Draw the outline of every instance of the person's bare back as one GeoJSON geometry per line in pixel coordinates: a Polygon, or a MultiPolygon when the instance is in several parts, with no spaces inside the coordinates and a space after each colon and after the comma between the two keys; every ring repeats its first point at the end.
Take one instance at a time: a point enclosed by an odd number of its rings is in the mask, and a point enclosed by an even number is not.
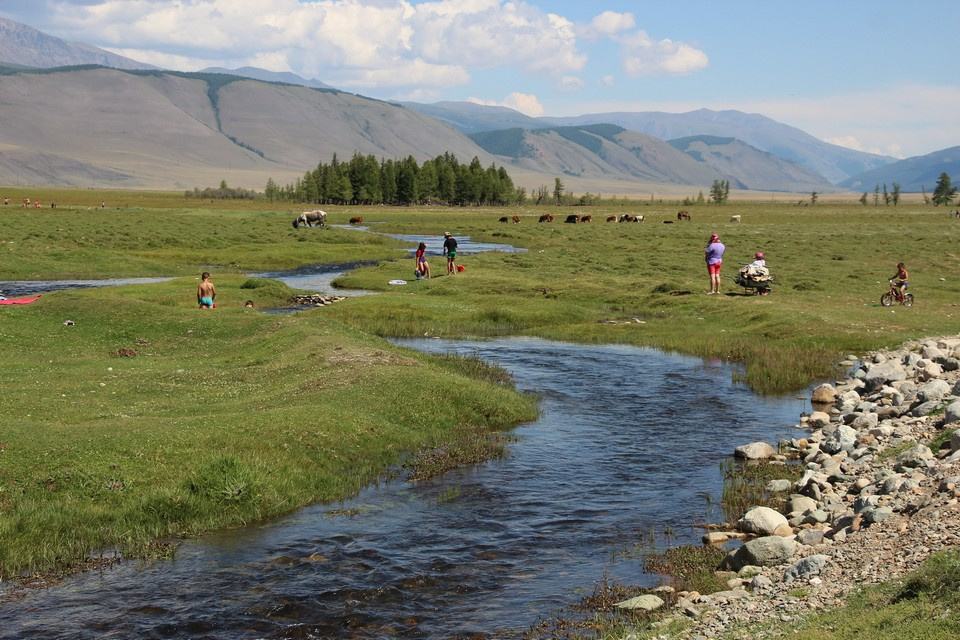
{"type": "Polygon", "coordinates": [[[209,273],[205,272],[201,275],[202,280],[198,287],[197,294],[197,298],[199,307],[204,309],[215,308],[216,288],[210,279],[211,277],[209,273]]]}

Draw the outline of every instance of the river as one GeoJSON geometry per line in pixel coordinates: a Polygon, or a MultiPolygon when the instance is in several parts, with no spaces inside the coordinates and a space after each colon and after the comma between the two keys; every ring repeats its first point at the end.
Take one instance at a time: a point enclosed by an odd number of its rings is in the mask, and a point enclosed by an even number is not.
{"type": "Polygon", "coordinates": [[[507,458],[413,485],[400,479],[378,485],[341,504],[312,506],[273,522],[186,541],[171,562],[129,563],[68,578],[62,584],[34,592],[0,609],[0,638],[399,638],[504,637],[508,630],[522,630],[592,591],[603,576],[625,584],[652,585],[659,578],[645,574],[637,556],[623,553],[646,545],[651,532],[675,531],[671,544],[696,542],[702,532],[691,525],[708,521],[721,491],[720,464],[737,445],[757,440],[775,441],[792,435],[803,404],[801,400],[762,398],[732,383],[729,365],[627,346],[586,346],[527,339],[476,341],[398,340],[403,347],[475,355],[501,364],[515,377],[518,387],[543,396],[541,419],[517,428],[507,458]]]}

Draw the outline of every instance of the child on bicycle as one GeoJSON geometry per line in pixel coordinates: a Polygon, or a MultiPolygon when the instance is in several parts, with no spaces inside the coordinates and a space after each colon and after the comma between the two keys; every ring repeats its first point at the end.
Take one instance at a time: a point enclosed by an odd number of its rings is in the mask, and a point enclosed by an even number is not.
{"type": "Polygon", "coordinates": [[[897,273],[891,278],[896,286],[898,291],[898,297],[902,299],[908,286],[909,274],[903,262],[897,264],[897,273]]]}

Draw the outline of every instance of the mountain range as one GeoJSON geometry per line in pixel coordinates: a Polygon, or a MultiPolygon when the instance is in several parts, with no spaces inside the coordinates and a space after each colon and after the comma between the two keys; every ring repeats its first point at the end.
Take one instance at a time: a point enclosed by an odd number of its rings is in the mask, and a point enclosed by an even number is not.
{"type": "Polygon", "coordinates": [[[482,163],[505,166],[517,184],[532,189],[561,177],[571,192],[694,194],[718,179],[728,180],[733,189],[799,193],[873,190],[874,184],[898,182],[904,192],[931,189],[946,164],[960,160],[960,147],[905,161],[828,144],[802,131],[757,114],[703,109],[679,114],[652,112],[590,114],[565,118],[533,118],[506,108],[451,102],[430,104],[385,102],[337,90],[320,81],[251,67],[236,69],[211,68],[195,73],[161,70],[85,44],[68,42],[0,17],[0,96],[4,96],[4,117],[0,122],[0,183],[139,188],[190,188],[227,182],[261,190],[268,178],[287,184],[336,154],[343,160],[357,153],[384,158],[412,157],[421,162],[449,151],[465,162],[476,156],[482,163]]]}

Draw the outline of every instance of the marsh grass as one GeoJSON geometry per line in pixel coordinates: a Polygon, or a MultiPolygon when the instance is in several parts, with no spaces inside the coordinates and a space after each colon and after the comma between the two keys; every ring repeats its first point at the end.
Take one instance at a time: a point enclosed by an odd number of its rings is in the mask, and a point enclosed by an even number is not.
{"type": "Polygon", "coordinates": [[[802,476],[804,468],[795,464],[777,464],[760,461],[742,461],[727,459],[721,463],[720,468],[723,479],[723,486],[721,498],[721,506],[726,523],[733,523],[741,518],[747,509],[756,506],[765,506],[781,512],[786,503],[786,497],[782,494],[772,494],[765,489],[771,480],[785,479],[795,483],[802,476]]]}

